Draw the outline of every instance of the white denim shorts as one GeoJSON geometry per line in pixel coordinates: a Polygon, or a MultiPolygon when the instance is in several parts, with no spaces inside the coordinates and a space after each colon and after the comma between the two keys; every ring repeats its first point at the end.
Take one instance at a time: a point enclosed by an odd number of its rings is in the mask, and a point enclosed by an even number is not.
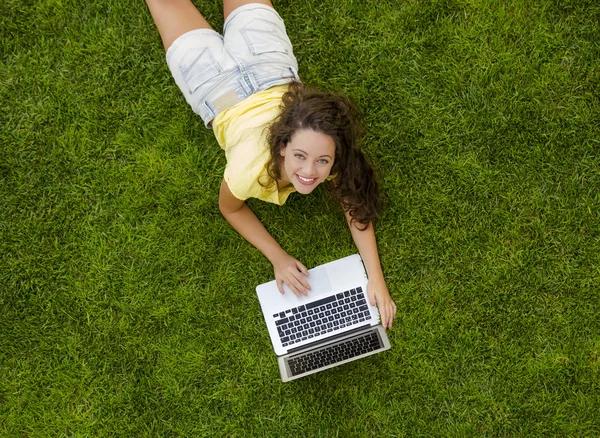
{"type": "Polygon", "coordinates": [[[248,4],[234,10],[227,19],[224,25],[223,36],[211,29],[197,29],[184,34],[175,40],[166,53],[167,63],[175,80],[194,112],[200,115],[207,127],[217,114],[245,99],[254,93],[265,90],[273,86],[298,81],[298,65],[282,19],[273,8],[260,4],[248,4]]]}

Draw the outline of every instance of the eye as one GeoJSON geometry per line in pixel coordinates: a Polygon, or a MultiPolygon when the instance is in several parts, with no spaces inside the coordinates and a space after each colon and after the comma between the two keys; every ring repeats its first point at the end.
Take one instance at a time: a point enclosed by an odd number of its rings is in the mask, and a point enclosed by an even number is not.
{"type": "Polygon", "coordinates": [[[321,164],[325,164],[325,165],[329,163],[329,160],[325,159],[321,159],[317,161],[321,164]]]}
{"type": "Polygon", "coordinates": [[[301,154],[297,154],[299,153],[295,154],[294,153],[294,157],[298,159],[304,159],[304,156],[301,154]]]}

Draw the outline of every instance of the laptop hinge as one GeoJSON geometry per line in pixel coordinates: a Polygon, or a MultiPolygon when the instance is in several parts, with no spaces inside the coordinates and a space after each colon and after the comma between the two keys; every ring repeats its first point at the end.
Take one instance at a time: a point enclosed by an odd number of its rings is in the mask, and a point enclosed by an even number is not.
{"type": "Polygon", "coordinates": [[[331,343],[339,338],[348,336],[372,327],[373,326],[367,325],[363,325],[345,332],[336,334],[330,337],[318,341],[291,349],[285,355],[293,354],[297,352],[313,348],[325,344],[331,343]]]}

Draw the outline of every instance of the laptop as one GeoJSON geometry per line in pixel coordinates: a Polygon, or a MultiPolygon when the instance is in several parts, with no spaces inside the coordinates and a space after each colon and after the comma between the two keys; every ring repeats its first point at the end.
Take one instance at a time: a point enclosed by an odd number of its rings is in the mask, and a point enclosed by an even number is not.
{"type": "Polygon", "coordinates": [[[312,288],[307,295],[298,297],[284,284],[285,295],[280,293],[274,280],[257,286],[256,290],[266,323],[272,344],[277,355],[282,380],[286,382],[384,351],[390,348],[390,343],[385,331],[380,322],[377,308],[369,304],[366,287],[368,279],[360,256],[356,254],[310,269],[307,279],[312,288]]]}

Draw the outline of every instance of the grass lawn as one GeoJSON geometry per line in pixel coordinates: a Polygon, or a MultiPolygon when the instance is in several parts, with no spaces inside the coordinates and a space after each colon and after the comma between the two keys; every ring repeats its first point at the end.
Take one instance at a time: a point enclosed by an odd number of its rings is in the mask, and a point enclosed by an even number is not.
{"type": "MultiPolygon", "coordinates": [[[[364,112],[368,130],[365,149],[377,166],[387,201],[376,230],[386,280],[399,309],[388,352],[283,385],[253,287],[274,277],[270,263],[228,225],[219,212],[216,199],[226,160],[213,135],[187,105],[167,70],[160,39],[143,0],[2,0],[0,12],[0,437],[168,436],[314,436],[318,437],[469,436],[600,436],[600,4],[594,0],[306,0],[274,2],[287,25],[304,81],[328,90],[340,90],[355,100],[364,112]]],[[[342,215],[322,189],[310,196],[292,195],[284,208],[252,200],[248,203],[284,249],[310,267],[357,252],[342,215]]],[[[206,0],[197,5],[216,29],[222,29],[221,2],[206,0]]]]}

